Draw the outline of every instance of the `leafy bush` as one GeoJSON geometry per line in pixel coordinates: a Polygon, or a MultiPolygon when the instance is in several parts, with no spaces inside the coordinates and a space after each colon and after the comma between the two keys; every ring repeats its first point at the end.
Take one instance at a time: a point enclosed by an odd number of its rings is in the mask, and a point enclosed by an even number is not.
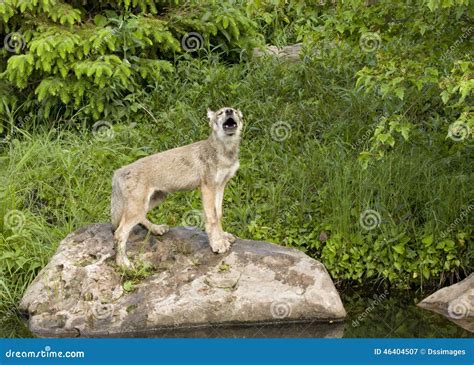
{"type": "Polygon", "coordinates": [[[39,0],[35,1],[7,0],[0,4],[0,31],[5,38],[5,45],[0,54],[1,88],[8,96],[0,107],[0,113],[10,112],[20,106],[48,118],[51,113],[60,113],[65,119],[79,112],[97,119],[101,116],[119,118],[141,94],[155,88],[165,73],[173,72],[173,60],[175,56],[190,51],[198,51],[201,47],[215,48],[230,55],[255,43],[255,24],[237,8],[219,2],[138,0],[130,1],[81,1],[39,0]]]}
{"type": "Polygon", "coordinates": [[[340,62],[360,68],[355,74],[357,87],[363,88],[368,94],[385,101],[387,105],[384,111],[388,116],[381,119],[374,129],[369,150],[361,153],[360,159],[366,167],[371,157],[382,158],[385,152],[394,146],[397,140],[408,140],[413,132],[416,139],[427,137],[416,133],[420,127],[430,134],[430,138],[444,139],[447,135],[464,140],[458,147],[464,147],[474,135],[474,110],[472,104],[464,102],[474,93],[474,64],[471,59],[469,39],[474,30],[470,20],[474,13],[469,0],[441,1],[427,1],[423,6],[416,2],[394,1],[377,1],[367,5],[367,1],[353,1],[334,6],[321,17],[324,21],[323,27],[309,26],[306,32],[310,49],[323,49],[319,56],[321,60],[337,54],[340,62]],[[430,121],[424,120],[428,113],[430,121]]]}

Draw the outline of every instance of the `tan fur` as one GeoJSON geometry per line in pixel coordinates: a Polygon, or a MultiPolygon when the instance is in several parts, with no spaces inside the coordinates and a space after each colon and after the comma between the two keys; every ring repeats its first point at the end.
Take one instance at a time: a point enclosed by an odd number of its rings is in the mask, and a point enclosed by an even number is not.
{"type": "Polygon", "coordinates": [[[243,123],[242,112],[231,108],[223,108],[215,112],[208,110],[209,125],[213,128],[209,138],[192,144],[158,153],[138,160],[115,171],[112,181],[111,216],[115,234],[117,252],[116,259],[117,264],[123,267],[132,267],[131,263],[126,254],[126,242],[131,231],[135,225],[141,224],[154,234],[159,235],[166,233],[170,228],[166,225],[156,225],[147,220],[146,216],[147,212],[159,204],[170,193],[201,188],[206,230],[212,250],[217,253],[227,252],[235,238],[232,234],[224,232],[221,225],[222,215],[222,204],[225,185],[238,169],[239,165],[238,157],[240,138],[243,123]],[[233,121],[237,124],[235,128],[223,128],[233,121]]]}

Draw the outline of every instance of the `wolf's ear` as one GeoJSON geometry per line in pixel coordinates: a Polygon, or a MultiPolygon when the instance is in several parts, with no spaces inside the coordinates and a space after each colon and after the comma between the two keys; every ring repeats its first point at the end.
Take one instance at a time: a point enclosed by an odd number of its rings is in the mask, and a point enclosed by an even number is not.
{"type": "Polygon", "coordinates": [[[210,122],[214,119],[215,115],[215,112],[209,109],[207,109],[207,116],[210,122]]]}

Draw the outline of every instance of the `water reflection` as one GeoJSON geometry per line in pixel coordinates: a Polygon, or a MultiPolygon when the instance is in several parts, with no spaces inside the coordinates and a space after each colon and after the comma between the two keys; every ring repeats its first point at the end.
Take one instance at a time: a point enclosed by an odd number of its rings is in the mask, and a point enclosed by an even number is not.
{"type": "MultiPolygon", "coordinates": [[[[382,293],[361,294],[355,291],[341,294],[348,314],[345,324],[344,337],[353,338],[375,337],[400,338],[472,338],[474,335],[453,323],[441,315],[423,309],[416,306],[419,300],[411,291],[391,291],[381,300],[377,300],[382,293]]],[[[424,293],[423,297],[428,296],[424,293]]]]}
{"type": "MultiPolygon", "coordinates": [[[[397,291],[373,293],[362,293],[348,289],[341,294],[348,316],[345,322],[332,324],[315,322],[297,323],[285,323],[269,325],[235,326],[218,326],[187,329],[172,328],[151,332],[145,332],[135,335],[135,337],[198,338],[339,338],[401,338],[472,338],[474,335],[453,323],[441,315],[427,311],[416,306],[419,299],[410,291],[397,291]]],[[[18,316],[12,315],[0,324],[0,337],[32,337],[32,335],[18,316]]],[[[123,337],[131,337],[124,334],[123,337]]]]}

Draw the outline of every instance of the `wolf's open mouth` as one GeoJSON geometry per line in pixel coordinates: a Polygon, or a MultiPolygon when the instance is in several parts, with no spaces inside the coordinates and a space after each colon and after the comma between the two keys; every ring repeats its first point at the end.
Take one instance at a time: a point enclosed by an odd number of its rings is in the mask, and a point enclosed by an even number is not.
{"type": "Polygon", "coordinates": [[[224,131],[225,130],[231,130],[237,128],[237,124],[234,118],[228,118],[223,124],[224,131]]]}

